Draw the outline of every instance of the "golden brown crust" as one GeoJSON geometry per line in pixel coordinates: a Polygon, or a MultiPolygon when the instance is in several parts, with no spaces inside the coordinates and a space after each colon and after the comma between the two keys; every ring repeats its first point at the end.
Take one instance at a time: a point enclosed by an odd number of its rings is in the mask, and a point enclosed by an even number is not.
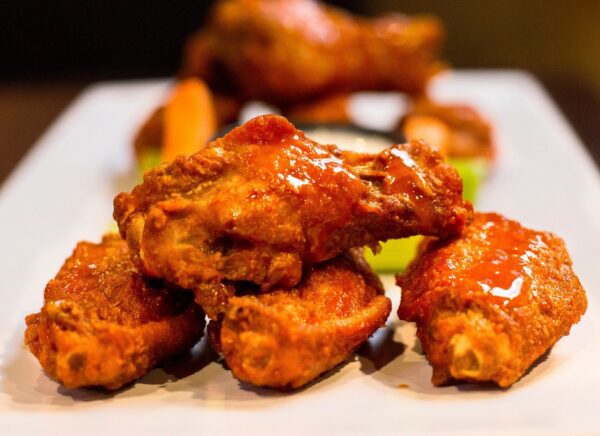
{"type": "Polygon", "coordinates": [[[45,303],[40,312],[26,317],[25,342],[47,373],[69,388],[99,386],[109,389],[116,389],[140,377],[161,361],[192,346],[202,335],[204,324],[204,314],[185,293],[171,289],[143,277],[138,273],[130,259],[127,244],[116,235],[106,235],[100,244],[84,242],[78,244],[73,254],[65,263],[56,277],[47,284],[44,296],[45,303]]]}
{"type": "Polygon", "coordinates": [[[303,265],[325,261],[352,247],[374,244],[381,240],[420,234],[446,236],[459,233],[470,212],[470,205],[462,200],[462,183],[455,170],[425,144],[417,142],[396,146],[376,156],[340,152],[334,146],[323,146],[312,141],[281,116],[257,117],[191,156],[178,158],[172,163],[146,172],[143,183],[129,193],[119,194],[115,199],[115,218],[144,272],[195,291],[197,301],[214,320],[232,293],[231,282],[250,281],[266,289],[295,286],[300,279],[303,265]]]}
{"type": "Polygon", "coordinates": [[[358,253],[348,253],[328,262],[310,268],[297,286],[291,289],[279,289],[263,294],[231,298],[224,316],[217,322],[211,321],[209,328],[212,346],[223,354],[229,367],[238,379],[257,385],[285,389],[294,389],[304,385],[348,358],[350,354],[378,328],[384,324],[391,310],[391,301],[384,296],[381,284],[358,253]]]}
{"type": "Polygon", "coordinates": [[[455,380],[474,382],[492,381],[503,387],[508,387],[519,379],[534,361],[570,330],[586,310],[587,304],[585,293],[572,269],[572,263],[562,240],[550,233],[530,230],[499,215],[477,213],[461,238],[445,241],[427,240],[420,254],[403,275],[398,277],[398,284],[402,289],[402,299],[398,314],[402,320],[417,322],[417,333],[433,369],[432,383],[438,385],[455,380]]]}
{"type": "Polygon", "coordinates": [[[202,77],[215,89],[227,88],[246,99],[257,99],[279,105],[293,104],[331,94],[361,90],[397,90],[417,95],[423,92],[430,77],[442,68],[438,53],[444,36],[440,21],[430,17],[409,18],[398,14],[392,14],[373,19],[362,19],[312,0],[223,0],[216,4],[205,27],[192,38],[186,48],[182,74],[202,77]]]}

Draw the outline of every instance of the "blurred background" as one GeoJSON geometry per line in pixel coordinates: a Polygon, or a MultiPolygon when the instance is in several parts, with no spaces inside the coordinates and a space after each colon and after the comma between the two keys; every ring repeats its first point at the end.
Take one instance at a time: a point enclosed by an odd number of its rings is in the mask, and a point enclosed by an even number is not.
{"type": "MultiPolygon", "coordinates": [[[[101,1],[64,0],[42,1],[4,1],[0,6],[0,155],[0,182],[4,180],[21,157],[65,106],[88,84],[101,80],[170,76],[178,70],[183,42],[201,24],[212,1],[184,0],[167,2],[158,0],[128,1],[105,0],[101,1]]],[[[372,0],[368,1],[334,1],[328,2],[359,14],[374,15],[391,11],[413,14],[428,13],[436,15],[444,21],[447,31],[445,58],[456,68],[524,68],[540,78],[578,133],[595,159],[600,165],[600,0],[483,0],[372,0]]]]}

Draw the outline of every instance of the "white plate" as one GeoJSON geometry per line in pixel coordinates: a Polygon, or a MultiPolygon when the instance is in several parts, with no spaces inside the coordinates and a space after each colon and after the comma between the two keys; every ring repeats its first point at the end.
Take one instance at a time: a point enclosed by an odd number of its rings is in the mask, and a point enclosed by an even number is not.
{"type": "MultiPolygon", "coordinates": [[[[130,388],[111,395],[90,391],[68,391],[46,377],[35,360],[22,345],[25,315],[40,308],[44,284],[53,276],[79,239],[98,240],[110,221],[114,193],[128,187],[131,161],[130,143],[133,132],[164,95],[169,82],[162,81],[103,84],[88,89],[53,125],[0,190],[0,262],[2,266],[0,320],[0,433],[30,433],[85,434],[190,433],[205,432],[257,434],[442,432],[469,433],[555,433],[600,432],[600,409],[597,398],[600,393],[600,185],[598,173],[576,137],[534,79],[520,72],[461,72],[439,79],[433,89],[440,98],[473,103],[487,114],[497,128],[499,147],[498,163],[482,193],[480,209],[499,211],[532,227],[551,230],[565,238],[589,298],[589,309],[583,320],[524,378],[507,391],[469,386],[433,388],[429,381],[431,369],[415,349],[414,329],[408,325],[400,326],[394,312],[386,329],[382,329],[358,355],[298,393],[283,394],[239,384],[220,364],[211,362],[212,355],[201,343],[194,361],[154,370],[130,388]]],[[[387,277],[386,281],[397,308],[398,291],[387,277]]]]}

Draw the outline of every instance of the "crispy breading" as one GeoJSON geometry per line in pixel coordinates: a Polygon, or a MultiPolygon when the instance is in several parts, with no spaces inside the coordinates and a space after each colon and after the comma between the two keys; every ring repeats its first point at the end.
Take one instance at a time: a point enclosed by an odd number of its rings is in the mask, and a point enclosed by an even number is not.
{"type": "Polygon", "coordinates": [[[39,313],[29,315],[26,320],[25,342],[47,373],[69,388],[100,386],[112,391],[140,377],[160,362],[191,347],[202,335],[205,322],[204,314],[185,293],[162,285],[156,279],[150,280],[141,276],[131,261],[126,242],[117,235],[106,235],[100,244],[81,242],[53,280],[48,283],[44,295],[44,305],[39,313]]]}
{"type": "Polygon", "coordinates": [[[215,89],[224,89],[246,99],[256,99],[279,105],[288,105],[336,93],[363,90],[395,90],[415,94],[423,93],[429,79],[444,66],[437,56],[444,38],[442,24],[433,17],[408,17],[397,13],[370,19],[355,17],[348,13],[312,0],[224,0],[216,3],[205,26],[191,39],[186,48],[182,75],[202,77],[215,89]]]}
{"type": "Polygon", "coordinates": [[[470,204],[462,200],[462,183],[456,171],[424,143],[417,142],[395,146],[377,155],[364,155],[342,152],[333,146],[323,146],[312,141],[282,117],[271,115],[255,118],[192,156],[180,157],[170,164],[163,165],[147,172],[142,183],[130,193],[121,193],[115,199],[114,217],[144,272],[195,292],[197,301],[212,319],[223,309],[236,281],[248,281],[259,285],[263,290],[293,286],[300,281],[303,266],[325,261],[350,248],[376,244],[382,240],[420,234],[447,236],[459,233],[470,213],[470,204]]]}
{"type": "Polygon", "coordinates": [[[383,293],[382,285],[366,263],[359,250],[339,256],[332,260],[309,268],[298,285],[290,289],[279,289],[263,294],[232,297],[223,316],[219,321],[211,321],[209,328],[212,346],[224,355],[227,364],[236,378],[257,385],[285,389],[294,389],[304,385],[348,358],[352,352],[376,330],[384,324],[391,310],[391,302],[383,293]]]}
{"type": "Polygon", "coordinates": [[[456,380],[471,382],[491,381],[505,388],[516,382],[535,361],[563,336],[568,334],[572,325],[579,321],[587,306],[585,292],[572,268],[572,263],[563,241],[551,233],[530,230],[499,215],[477,213],[462,237],[448,241],[430,240],[425,242],[418,257],[397,281],[403,292],[398,316],[403,320],[416,322],[418,336],[433,370],[432,382],[437,386],[456,380]]]}

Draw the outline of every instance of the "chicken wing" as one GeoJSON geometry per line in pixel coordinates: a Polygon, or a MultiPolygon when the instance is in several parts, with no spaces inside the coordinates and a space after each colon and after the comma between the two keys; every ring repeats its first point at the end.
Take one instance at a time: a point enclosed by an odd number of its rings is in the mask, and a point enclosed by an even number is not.
{"type": "Polygon", "coordinates": [[[69,388],[100,386],[112,391],[140,377],[160,362],[191,347],[202,335],[205,322],[204,315],[189,296],[141,276],[131,262],[126,242],[115,235],[107,235],[99,245],[86,242],[79,243],[56,277],[46,286],[44,298],[45,303],[40,312],[26,317],[25,342],[47,373],[69,388]]]}
{"type": "Polygon", "coordinates": [[[351,124],[352,120],[349,108],[351,95],[342,93],[321,98],[317,100],[308,102],[285,108],[283,114],[294,123],[323,123],[346,124],[351,124]]]}
{"type": "Polygon", "coordinates": [[[384,324],[391,310],[391,302],[384,294],[381,284],[360,253],[356,250],[339,256],[332,260],[309,268],[298,285],[290,289],[279,289],[259,295],[250,295],[231,298],[224,316],[218,321],[212,321],[209,325],[212,346],[223,354],[228,365],[236,378],[257,385],[285,389],[294,389],[304,385],[348,358],[352,352],[376,330],[384,324]]]}
{"type": "Polygon", "coordinates": [[[213,320],[233,292],[232,281],[248,281],[259,285],[263,290],[294,286],[301,278],[303,263],[312,264],[330,259],[351,247],[375,245],[378,241],[418,234],[445,236],[459,234],[470,212],[470,204],[462,200],[462,183],[455,170],[423,143],[417,142],[395,146],[377,155],[362,155],[342,152],[333,146],[323,146],[312,141],[282,117],[270,115],[255,118],[192,156],[180,158],[145,173],[144,182],[129,193],[121,193],[115,199],[114,217],[144,272],[195,292],[197,301],[213,320]]]}
{"type": "Polygon", "coordinates": [[[572,325],[579,321],[587,306],[585,292],[572,269],[572,263],[562,240],[550,233],[530,230],[497,214],[476,214],[462,237],[449,241],[427,240],[419,256],[397,281],[403,292],[398,316],[403,320],[416,322],[418,335],[433,370],[432,384],[441,385],[456,380],[472,382],[492,381],[502,387],[508,387],[517,381],[532,364],[561,337],[568,334],[572,325]]]}
{"type": "Polygon", "coordinates": [[[456,104],[440,104],[428,99],[423,98],[417,100],[411,110],[402,120],[401,127],[407,139],[424,139],[433,145],[437,145],[442,153],[454,158],[482,157],[488,159],[493,158],[494,148],[491,124],[471,106],[456,104]]]}
{"type": "Polygon", "coordinates": [[[279,105],[291,104],[335,93],[362,90],[396,90],[414,94],[422,93],[429,79],[443,67],[437,56],[443,37],[442,27],[438,20],[430,17],[410,18],[396,13],[373,19],[362,19],[312,0],[222,0],[216,4],[205,27],[190,40],[185,53],[182,74],[202,77],[215,89],[225,89],[246,99],[256,99],[279,105]]]}

